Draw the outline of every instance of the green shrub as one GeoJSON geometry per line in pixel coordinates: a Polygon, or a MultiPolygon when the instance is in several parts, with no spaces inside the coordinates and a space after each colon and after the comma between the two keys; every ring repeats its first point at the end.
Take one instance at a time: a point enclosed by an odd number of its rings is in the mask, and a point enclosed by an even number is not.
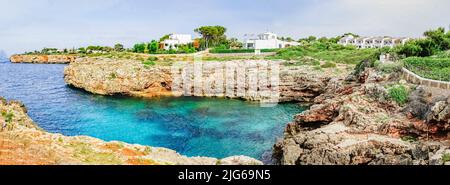
{"type": "Polygon", "coordinates": [[[2,112],[2,115],[7,123],[8,123],[12,122],[14,115],[14,113],[10,112],[2,112]]]}
{"type": "Polygon", "coordinates": [[[331,62],[327,61],[326,60],[325,64],[321,65],[322,68],[335,68],[336,67],[336,63],[331,62]]]}
{"type": "MultiPolygon", "coordinates": [[[[229,49],[217,47],[217,48],[212,49],[208,52],[213,53],[253,53],[256,51],[253,49],[229,49]]],[[[275,52],[279,50],[280,49],[261,49],[261,52],[275,52]]]]}
{"type": "Polygon", "coordinates": [[[157,64],[153,61],[155,60],[150,60],[150,56],[149,59],[145,61],[142,62],[142,63],[146,69],[147,68],[148,68],[157,64]]]}
{"type": "Polygon", "coordinates": [[[413,142],[417,141],[417,138],[413,136],[405,136],[401,137],[401,140],[409,142],[413,142]]]}
{"type": "Polygon", "coordinates": [[[394,62],[382,63],[379,61],[375,61],[374,64],[374,66],[376,69],[385,73],[390,73],[397,72],[401,71],[402,67],[404,66],[402,61],[394,62]]]}
{"type": "Polygon", "coordinates": [[[406,68],[409,70],[422,77],[437,80],[446,81],[450,81],[450,58],[448,57],[444,57],[434,56],[432,57],[411,57],[404,59],[404,63],[406,68]]]}
{"type": "Polygon", "coordinates": [[[443,153],[442,160],[444,163],[446,162],[449,162],[450,160],[450,154],[448,153],[444,154],[443,153]]]}
{"type": "Polygon", "coordinates": [[[158,59],[158,57],[152,56],[151,56],[147,58],[147,61],[157,61],[158,59]]]}
{"type": "Polygon", "coordinates": [[[404,105],[407,101],[409,93],[406,87],[402,85],[395,85],[388,89],[388,91],[389,97],[400,105],[404,105]]]}
{"type": "Polygon", "coordinates": [[[117,74],[115,72],[111,72],[113,73],[110,73],[109,77],[107,78],[111,79],[109,80],[117,78],[117,74]]]}
{"type": "Polygon", "coordinates": [[[280,49],[275,56],[266,57],[269,59],[295,60],[300,60],[305,57],[311,57],[320,60],[331,61],[336,63],[355,64],[363,60],[369,59],[372,60],[376,60],[378,51],[377,49],[357,49],[352,46],[342,46],[342,45],[330,42],[322,42],[316,41],[312,43],[306,43],[303,45],[280,49]]]}

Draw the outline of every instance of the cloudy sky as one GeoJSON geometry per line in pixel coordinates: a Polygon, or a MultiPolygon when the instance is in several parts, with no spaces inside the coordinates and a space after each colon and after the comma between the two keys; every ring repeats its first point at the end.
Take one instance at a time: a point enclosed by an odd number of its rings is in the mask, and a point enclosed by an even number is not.
{"type": "Polygon", "coordinates": [[[189,33],[194,34],[193,29],[202,25],[222,25],[228,28],[227,36],[232,37],[242,38],[244,34],[271,31],[277,33],[281,36],[290,36],[294,38],[299,38],[311,35],[320,36],[335,36],[348,32],[352,32],[362,35],[380,35],[420,37],[424,30],[441,26],[448,28],[450,24],[450,0],[292,0],[140,0],[0,0],[0,49],[9,54],[18,53],[26,51],[39,50],[43,47],[69,48],[90,45],[112,45],[118,42],[122,43],[129,48],[134,43],[157,39],[167,33],[189,33]]]}

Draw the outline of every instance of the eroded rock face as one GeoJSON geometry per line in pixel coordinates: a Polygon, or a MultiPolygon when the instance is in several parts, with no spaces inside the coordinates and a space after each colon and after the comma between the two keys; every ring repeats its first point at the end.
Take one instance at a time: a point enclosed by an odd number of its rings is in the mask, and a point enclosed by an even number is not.
{"type": "Polygon", "coordinates": [[[64,78],[67,84],[80,88],[92,93],[104,95],[125,94],[135,96],[150,97],[164,95],[172,95],[171,90],[172,78],[170,72],[170,67],[165,66],[157,67],[146,67],[140,62],[131,60],[118,62],[108,59],[98,59],[95,63],[88,60],[80,59],[65,68],[64,74],[64,78]]]}
{"type": "Polygon", "coordinates": [[[22,103],[15,101],[8,102],[0,97],[0,165],[8,164],[13,165],[26,165],[73,164],[120,164],[143,165],[178,164],[213,165],[219,164],[248,165],[259,165],[263,163],[253,158],[242,156],[233,156],[219,160],[219,159],[207,157],[187,157],[179,154],[172,150],[164,148],[145,146],[114,141],[112,142],[106,142],[102,140],[85,136],[66,136],[59,134],[48,133],[41,129],[27,116],[25,107],[22,103]]]}
{"type": "Polygon", "coordinates": [[[53,64],[65,64],[73,62],[77,59],[77,56],[73,55],[11,55],[10,59],[12,63],[34,63],[53,64]]]}
{"type": "Polygon", "coordinates": [[[399,83],[392,80],[393,78],[384,76],[369,68],[365,68],[345,81],[341,79],[335,79],[327,85],[325,92],[314,99],[315,105],[311,106],[309,110],[295,116],[295,121],[286,126],[284,137],[274,145],[274,156],[280,164],[296,165],[313,164],[338,164],[342,165],[357,164],[371,164],[375,165],[386,164],[403,164],[407,165],[416,164],[445,164],[441,156],[450,155],[450,149],[447,142],[448,138],[433,139],[433,130],[439,130],[439,132],[448,133],[449,113],[449,102],[445,99],[432,100],[426,92],[419,87],[411,93],[410,102],[405,108],[400,107],[389,99],[384,83],[399,83]],[[347,81],[355,77],[362,83],[347,81]],[[419,103],[424,104],[419,106],[413,103],[419,103]],[[420,119],[421,115],[427,119],[420,119]]]}
{"type": "Polygon", "coordinates": [[[426,118],[427,124],[431,126],[432,128],[431,127],[432,132],[439,132],[445,134],[449,132],[450,130],[450,101],[446,100],[448,101],[439,101],[434,104],[430,109],[428,113],[426,118]]]}
{"type": "MultiPolygon", "coordinates": [[[[178,96],[187,93],[193,96],[211,96],[235,98],[240,98],[253,101],[260,101],[265,98],[258,93],[249,93],[249,87],[251,83],[260,84],[264,83],[258,78],[256,81],[252,80],[246,80],[257,67],[251,67],[241,72],[238,71],[232,78],[236,83],[231,87],[227,87],[228,84],[224,83],[219,87],[215,87],[214,92],[198,91],[194,88],[190,89],[180,89],[186,84],[180,84],[178,81],[182,72],[174,74],[171,66],[163,66],[159,65],[151,66],[146,66],[141,61],[82,58],[71,64],[65,69],[65,80],[68,84],[85,90],[92,93],[105,95],[122,94],[141,97],[148,97],[165,95],[170,96],[178,96]],[[229,93],[229,89],[233,90],[238,89],[238,84],[243,86],[245,93],[229,93]]],[[[297,101],[302,102],[310,102],[317,96],[323,93],[324,90],[331,78],[344,75],[346,73],[336,74],[331,72],[314,70],[312,66],[307,66],[289,67],[281,65],[275,69],[269,66],[268,70],[279,70],[278,92],[277,102],[297,101]]],[[[205,86],[209,79],[217,79],[215,68],[207,69],[204,68],[201,73],[203,78],[200,82],[200,86],[205,86]]],[[[227,61],[237,64],[239,69],[244,68],[240,66],[255,61],[227,61]]],[[[267,88],[276,89],[272,86],[268,85],[267,88]]],[[[192,83],[197,83],[194,78],[192,83]]]]}

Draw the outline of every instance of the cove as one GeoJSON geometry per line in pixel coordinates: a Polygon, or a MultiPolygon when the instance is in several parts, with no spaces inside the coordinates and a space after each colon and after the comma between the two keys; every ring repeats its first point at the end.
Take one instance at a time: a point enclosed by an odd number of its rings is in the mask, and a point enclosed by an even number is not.
{"type": "Polygon", "coordinates": [[[294,103],[280,104],[274,107],[262,107],[256,102],[248,102],[234,99],[187,97],[167,97],[146,99],[116,96],[105,96],[95,95],[76,89],[68,87],[63,80],[63,69],[66,65],[52,64],[22,64],[0,63],[0,95],[9,100],[13,99],[22,101],[28,109],[28,114],[41,127],[47,131],[71,136],[78,135],[86,135],[96,137],[108,141],[115,140],[138,144],[169,148],[188,156],[205,156],[221,158],[233,155],[245,155],[259,159],[269,155],[275,140],[282,135],[285,124],[292,120],[293,115],[306,109],[294,103]]]}

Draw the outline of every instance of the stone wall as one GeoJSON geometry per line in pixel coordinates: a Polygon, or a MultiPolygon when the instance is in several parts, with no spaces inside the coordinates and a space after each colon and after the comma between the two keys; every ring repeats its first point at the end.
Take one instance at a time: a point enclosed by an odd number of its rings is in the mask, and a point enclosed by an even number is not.
{"type": "Polygon", "coordinates": [[[421,77],[405,68],[402,68],[402,77],[409,82],[416,84],[423,85],[425,86],[438,88],[450,90],[450,82],[441,81],[437,80],[428,79],[421,77]]]}

